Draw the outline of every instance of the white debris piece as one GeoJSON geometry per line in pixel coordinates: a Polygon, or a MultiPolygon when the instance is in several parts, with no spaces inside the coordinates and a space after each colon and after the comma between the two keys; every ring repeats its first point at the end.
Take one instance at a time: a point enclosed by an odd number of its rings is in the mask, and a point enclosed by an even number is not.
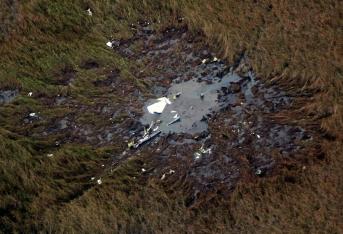
{"type": "Polygon", "coordinates": [[[179,118],[179,115],[177,114],[175,114],[173,118],[175,119],[179,118]]]}
{"type": "Polygon", "coordinates": [[[147,170],[144,168],[141,169],[143,173],[144,172],[147,170]]]}
{"type": "Polygon", "coordinates": [[[37,114],[35,113],[30,113],[29,116],[32,117],[37,117],[37,114]]]}
{"type": "Polygon", "coordinates": [[[100,186],[102,183],[102,182],[101,178],[97,180],[97,182],[100,186]]]}
{"type": "Polygon", "coordinates": [[[257,138],[260,139],[262,137],[258,134],[256,134],[257,138]]]}
{"type": "Polygon", "coordinates": [[[48,156],[49,158],[55,156],[52,154],[47,154],[47,158],[48,156]]]}
{"type": "Polygon", "coordinates": [[[202,62],[204,65],[207,61],[207,59],[203,59],[202,62]]]}
{"type": "Polygon", "coordinates": [[[111,48],[112,48],[113,45],[114,44],[110,41],[106,43],[107,46],[111,48]]]}
{"type": "Polygon", "coordinates": [[[161,180],[164,180],[165,178],[165,174],[163,174],[161,178],[161,180]]]}
{"type": "Polygon", "coordinates": [[[104,167],[106,165],[102,164],[101,167],[104,167]]]}
{"type": "Polygon", "coordinates": [[[88,15],[91,16],[92,16],[93,13],[92,12],[90,8],[89,8],[86,10],[88,15]]]}
{"type": "Polygon", "coordinates": [[[34,92],[29,92],[27,96],[32,97],[33,93],[34,92]]]}
{"type": "Polygon", "coordinates": [[[213,60],[213,62],[216,62],[220,60],[216,57],[214,57],[213,60]]]}
{"type": "Polygon", "coordinates": [[[95,177],[91,177],[91,181],[94,181],[95,177]]]}
{"type": "Polygon", "coordinates": [[[149,113],[154,114],[161,114],[164,110],[167,104],[171,104],[170,100],[168,98],[164,97],[157,99],[159,101],[153,104],[148,106],[147,108],[149,112],[149,113]]]}
{"type": "Polygon", "coordinates": [[[177,113],[177,111],[173,110],[172,109],[171,113],[177,113]]]}

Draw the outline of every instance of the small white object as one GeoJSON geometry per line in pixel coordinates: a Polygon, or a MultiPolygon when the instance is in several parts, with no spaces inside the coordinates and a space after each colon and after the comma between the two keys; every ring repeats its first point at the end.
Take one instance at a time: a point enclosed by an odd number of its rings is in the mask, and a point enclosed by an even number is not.
{"type": "Polygon", "coordinates": [[[91,177],[91,181],[94,181],[95,177],[91,177]]]}
{"type": "Polygon", "coordinates": [[[27,96],[32,97],[33,93],[34,92],[29,92],[27,96]]]}
{"type": "Polygon", "coordinates": [[[48,156],[49,158],[55,156],[52,154],[47,154],[47,158],[48,156]]]}
{"type": "Polygon", "coordinates": [[[173,110],[172,109],[171,113],[177,113],[177,111],[173,110]]]}
{"type": "Polygon", "coordinates": [[[174,170],[170,169],[169,172],[169,174],[174,174],[176,172],[174,170]]]}
{"type": "Polygon", "coordinates": [[[146,172],[146,169],[142,168],[142,170],[141,168],[142,172],[146,172]]]}
{"type": "Polygon", "coordinates": [[[261,169],[257,169],[256,171],[256,175],[261,175],[262,174],[262,170],[261,169]]]}
{"type": "Polygon", "coordinates": [[[157,99],[159,101],[153,104],[148,106],[147,108],[149,112],[149,113],[154,114],[161,114],[164,110],[167,104],[171,104],[170,100],[168,98],[164,97],[157,99]]]}
{"type": "Polygon", "coordinates": [[[218,60],[217,56],[216,58],[215,56],[213,59],[213,62],[217,62],[218,60]]]}
{"type": "Polygon", "coordinates": [[[257,138],[260,139],[262,137],[258,134],[256,134],[257,138]]]}
{"type": "Polygon", "coordinates": [[[158,126],[153,129],[154,132],[158,130],[160,128],[158,126]]]}
{"type": "Polygon", "coordinates": [[[92,16],[92,12],[90,8],[89,8],[86,10],[88,15],[91,16],[92,16]]]}
{"type": "Polygon", "coordinates": [[[36,117],[38,115],[35,113],[30,113],[29,116],[32,117],[36,117]]]}
{"type": "Polygon", "coordinates": [[[106,43],[107,46],[111,48],[112,48],[113,45],[114,44],[110,41],[106,43]]]}
{"type": "Polygon", "coordinates": [[[102,183],[102,182],[101,178],[97,180],[97,182],[100,186],[102,183]]]}
{"type": "Polygon", "coordinates": [[[103,164],[100,166],[104,167],[106,165],[103,164]]]}
{"type": "Polygon", "coordinates": [[[202,62],[204,65],[207,61],[207,59],[203,59],[202,62]]]}
{"type": "Polygon", "coordinates": [[[165,178],[165,174],[163,174],[161,178],[161,180],[164,180],[165,178]]]}
{"type": "Polygon", "coordinates": [[[177,114],[175,114],[173,118],[175,119],[179,118],[179,115],[177,114]]]}

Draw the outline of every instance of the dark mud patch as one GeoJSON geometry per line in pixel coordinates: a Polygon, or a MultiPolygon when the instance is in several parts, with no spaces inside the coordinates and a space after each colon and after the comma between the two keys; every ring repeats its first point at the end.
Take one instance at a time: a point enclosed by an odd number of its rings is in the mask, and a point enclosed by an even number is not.
{"type": "Polygon", "coordinates": [[[70,84],[76,77],[77,73],[77,70],[71,65],[65,65],[60,71],[56,73],[55,78],[56,79],[52,82],[56,85],[61,85],[66,86],[70,84]]]}
{"type": "Polygon", "coordinates": [[[225,194],[233,189],[239,180],[256,178],[275,175],[280,168],[291,163],[300,165],[306,161],[299,158],[310,157],[317,152],[318,139],[316,131],[294,124],[293,117],[286,114],[292,107],[293,99],[277,87],[264,85],[254,74],[243,55],[239,63],[231,65],[219,60],[200,40],[192,40],[186,28],[170,28],[161,33],[145,33],[143,29],[131,40],[121,43],[114,49],[121,54],[123,49],[139,44],[141,49],[135,51],[135,59],[141,63],[144,69],[137,71],[137,77],[151,83],[151,91],[155,98],[147,99],[142,108],[143,112],[140,121],[144,128],[134,128],[131,137],[131,142],[140,142],[143,138],[145,144],[138,144],[138,149],[124,153],[126,158],[135,155],[152,158],[154,162],[149,170],[144,167],[145,175],[155,177],[167,186],[167,190],[180,189],[189,194],[188,206],[193,206],[207,194],[225,194]],[[162,96],[170,100],[161,113],[154,113],[148,110],[149,106],[158,102],[162,96]],[[283,121],[279,121],[274,117],[281,113],[286,116],[283,121]]]}
{"type": "Polygon", "coordinates": [[[81,62],[80,68],[87,70],[99,68],[100,66],[100,64],[94,59],[89,59],[85,60],[82,64],[81,62]]]}
{"type": "Polygon", "coordinates": [[[17,90],[5,90],[1,91],[0,89],[0,105],[6,104],[14,100],[14,98],[18,95],[19,91],[17,90]]]}

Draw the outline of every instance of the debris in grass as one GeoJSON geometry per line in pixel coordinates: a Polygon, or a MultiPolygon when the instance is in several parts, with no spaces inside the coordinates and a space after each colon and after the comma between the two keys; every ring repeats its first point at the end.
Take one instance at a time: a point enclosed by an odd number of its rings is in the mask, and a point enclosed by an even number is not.
{"type": "Polygon", "coordinates": [[[33,93],[34,92],[29,92],[27,95],[27,96],[32,97],[33,93]]]}
{"type": "Polygon", "coordinates": [[[36,118],[39,116],[35,113],[33,112],[29,114],[29,117],[36,118]]]}
{"type": "Polygon", "coordinates": [[[166,175],[170,175],[175,173],[175,171],[171,169],[170,169],[168,173],[164,173],[161,178],[161,180],[164,180],[166,176],[166,175]]]}
{"type": "Polygon", "coordinates": [[[207,59],[203,59],[202,62],[202,64],[205,64],[207,61],[207,59]]]}
{"type": "Polygon", "coordinates": [[[88,15],[91,16],[92,16],[93,13],[92,12],[90,8],[89,8],[86,10],[88,15]]]}
{"type": "Polygon", "coordinates": [[[194,156],[196,160],[201,158],[202,155],[207,154],[211,154],[212,152],[212,151],[211,147],[210,147],[206,149],[205,150],[204,145],[202,145],[200,149],[194,153],[194,156]]]}
{"type": "Polygon", "coordinates": [[[155,103],[151,105],[150,105],[147,107],[148,111],[152,114],[161,114],[164,110],[167,104],[171,104],[170,100],[168,98],[164,97],[157,99],[159,101],[155,103]]]}
{"type": "Polygon", "coordinates": [[[51,154],[47,154],[47,157],[51,158],[51,157],[55,156],[54,155],[50,153],[51,154]]]}
{"type": "Polygon", "coordinates": [[[97,180],[97,182],[100,186],[102,183],[102,182],[101,178],[97,180]]]}
{"type": "Polygon", "coordinates": [[[262,170],[261,169],[257,169],[255,173],[256,175],[261,176],[262,174],[262,170]]]}
{"type": "Polygon", "coordinates": [[[113,47],[113,43],[110,41],[106,43],[107,46],[111,48],[113,47]]]}
{"type": "Polygon", "coordinates": [[[146,169],[144,168],[141,169],[142,172],[146,172],[146,169]]]}

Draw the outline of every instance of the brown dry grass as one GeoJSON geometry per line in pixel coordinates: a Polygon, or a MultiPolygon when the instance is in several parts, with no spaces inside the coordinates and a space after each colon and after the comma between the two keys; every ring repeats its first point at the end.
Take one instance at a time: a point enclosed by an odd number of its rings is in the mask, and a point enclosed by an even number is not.
{"type": "MultiPolygon", "coordinates": [[[[229,199],[217,198],[194,211],[184,207],[182,193],[172,197],[153,181],[138,181],[134,179],[140,162],[136,160],[129,161],[121,167],[99,187],[90,188],[80,180],[69,180],[79,175],[90,176],[82,170],[86,167],[92,172],[98,154],[84,146],[72,146],[57,153],[63,156],[58,160],[48,163],[37,153],[43,144],[15,135],[1,128],[0,140],[1,190],[1,223],[3,232],[95,233],[178,233],[342,233],[343,156],[342,131],[343,123],[342,82],[342,1],[278,1],[274,0],[256,1],[232,1],[222,0],[212,1],[170,0],[163,2],[153,0],[141,1],[119,1],[115,4],[110,1],[100,1],[96,3],[88,1],[62,1],[54,4],[41,0],[32,0],[10,6],[10,1],[0,3],[6,13],[1,16],[1,57],[0,87],[5,88],[12,87],[35,88],[49,87],[45,79],[51,75],[51,71],[66,57],[74,64],[84,55],[77,52],[87,43],[92,44],[89,48],[97,53],[99,46],[90,42],[104,40],[103,33],[116,33],[100,25],[108,26],[118,22],[110,17],[120,16],[133,21],[143,16],[164,20],[170,25],[179,16],[183,16],[192,30],[202,32],[214,48],[232,64],[242,55],[246,55],[257,74],[267,81],[276,82],[295,94],[312,93],[311,101],[304,97],[300,111],[293,113],[298,121],[312,122],[319,119],[325,138],[322,144],[325,154],[324,159],[313,162],[305,169],[299,168],[284,171],[276,178],[240,184],[229,199]],[[82,15],[83,8],[89,5],[101,16],[90,21],[82,15]],[[294,183],[285,182],[287,175],[296,178],[294,183]],[[56,15],[47,13],[45,7],[56,10],[56,15]],[[91,33],[84,31],[84,25],[93,29],[91,33]],[[55,48],[55,39],[62,42],[55,48]],[[67,13],[71,17],[67,20],[63,18],[67,13]],[[30,48],[35,50],[34,54],[29,54],[30,48]],[[32,56],[44,59],[35,60],[32,56]],[[57,24],[53,28],[51,21],[57,24]]],[[[116,24],[123,38],[130,36],[123,24],[116,24]]],[[[106,61],[108,55],[100,53],[106,61]]]]}

